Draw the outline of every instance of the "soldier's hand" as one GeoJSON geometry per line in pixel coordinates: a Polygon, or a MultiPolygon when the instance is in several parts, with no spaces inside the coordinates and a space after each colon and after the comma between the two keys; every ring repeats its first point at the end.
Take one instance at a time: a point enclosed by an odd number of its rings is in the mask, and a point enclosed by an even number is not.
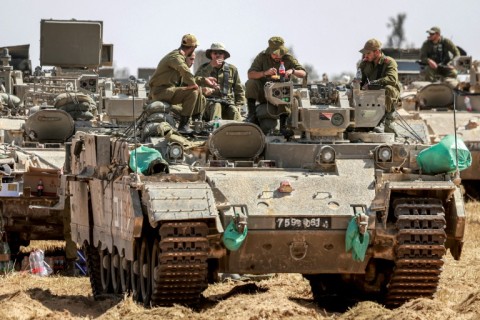
{"type": "Polygon", "coordinates": [[[277,72],[276,68],[271,68],[269,69],[264,71],[265,76],[272,76],[277,74],[277,72]]]}
{"type": "Polygon", "coordinates": [[[203,87],[202,90],[202,91],[205,96],[210,96],[215,90],[215,89],[207,87],[203,87]]]}
{"type": "Polygon", "coordinates": [[[192,85],[191,85],[184,87],[184,90],[195,90],[199,88],[200,87],[196,84],[192,85]]]}
{"type": "Polygon", "coordinates": [[[430,59],[428,59],[427,62],[430,68],[435,69],[437,69],[438,65],[437,64],[434,60],[430,59]]]}
{"type": "Polygon", "coordinates": [[[216,66],[220,66],[224,63],[224,59],[218,59],[214,60],[215,67],[216,66]]]}
{"type": "Polygon", "coordinates": [[[219,84],[218,86],[216,78],[212,77],[208,77],[204,79],[206,80],[205,81],[208,86],[214,88],[219,88],[219,84]]]}

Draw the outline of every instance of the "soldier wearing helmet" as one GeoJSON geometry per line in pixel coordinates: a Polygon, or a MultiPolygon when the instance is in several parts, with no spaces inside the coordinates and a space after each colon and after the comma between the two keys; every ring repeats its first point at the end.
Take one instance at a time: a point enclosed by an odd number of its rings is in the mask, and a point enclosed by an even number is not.
{"type": "Polygon", "coordinates": [[[425,70],[425,81],[435,81],[437,77],[456,78],[457,73],[453,66],[450,63],[454,58],[460,56],[460,50],[454,45],[452,41],[441,36],[441,32],[440,28],[435,26],[427,30],[428,35],[426,40],[421,47],[420,58],[421,63],[426,65],[425,70]]]}
{"type": "Polygon", "coordinates": [[[363,89],[367,89],[369,85],[378,85],[385,89],[386,100],[385,103],[386,113],[374,131],[379,132],[394,132],[390,125],[393,118],[393,114],[395,110],[395,104],[398,100],[401,89],[401,85],[398,79],[398,67],[396,62],[393,58],[386,56],[381,50],[382,43],[376,39],[371,39],[366,42],[364,46],[359,52],[362,53],[362,61],[360,62],[359,69],[361,72],[361,85],[363,89]]]}
{"type": "MultiPolygon", "coordinates": [[[[286,72],[285,76],[288,80],[292,75],[302,79],[306,76],[306,72],[304,68],[297,60],[294,56],[289,53],[287,48],[285,47],[283,38],[276,36],[269,38],[268,44],[268,48],[257,55],[248,71],[248,79],[246,83],[246,93],[248,112],[247,122],[257,123],[256,114],[255,115],[257,101],[261,104],[266,102],[264,91],[264,86],[267,81],[271,80],[271,76],[275,76],[282,60],[285,66],[286,72]]],[[[286,121],[287,114],[281,118],[281,124],[286,121]]]]}
{"type": "Polygon", "coordinates": [[[189,126],[189,120],[191,116],[196,117],[202,113],[204,106],[200,101],[199,97],[198,84],[216,87],[216,80],[210,77],[200,78],[195,78],[191,72],[186,60],[186,58],[191,56],[194,52],[199,43],[193,34],[185,34],[182,38],[180,47],[172,51],[162,58],[157,67],[149,82],[150,92],[150,98],[154,101],[163,101],[172,104],[181,104],[180,117],[180,122],[178,126],[178,132],[184,134],[190,134],[192,131],[189,126]]]}
{"type": "Polygon", "coordinates": [[[230,54],[222,43],[212,43],[210,49],[206,50],[206,56],[210,61],[200,66],[195,75],[198,77],[211,77],[215,78],[219,86],[217,89],[209,88],[204,88],[204,94],[206,97],[206,104],[204,117],[207,121],[212,120],[216,117],[229,120],[241,120],[239,109],[245,105],[245,95],[243,86],[239,76],[237,68],[232,64],[226,62],[225,60],[229,58],[230,54]]]}

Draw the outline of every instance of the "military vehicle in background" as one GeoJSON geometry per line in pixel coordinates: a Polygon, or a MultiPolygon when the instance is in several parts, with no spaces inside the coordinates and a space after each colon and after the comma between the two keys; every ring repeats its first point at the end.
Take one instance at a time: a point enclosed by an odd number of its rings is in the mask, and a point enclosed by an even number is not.
{"type": "Polygon", "coordinates": [[[412,82],[421,81],[422,79],[422,66],[417,62],[420,56],[420,49],[416,48],[403,49],[393,48],[383,48],[382,50],[384,54],[393,58],[394,58],[398,65],[398,75],[399,81],[405,86],[409,86],[412,82]]]}
{"type": "Polygon", "coordinates": [[[257,125],[223,120],[206,136],[197,136],[198,144],[179,142],[164,136],[149,137],[141,144],[135,135],[112,136],[77,132],[72,142],[63,179],[66,194],[70,195],[72,237],[86,249],[93,296],[99,298],[102,294],[132,292],[134,299],[146,305],[196,304],[209,283],[215,281],[220,273],[260,274],[271,273],[301,273],[309,280],[315,298],[321,301],[323,294],[339,292],[361,292],[363,298],[373,296],[391,306],[397,306],[410,299],[432,296],[436,291],[447,249],[457,260],[461,256],[465,224],[463,197],[451,173],[425,174],[416,159],[430,145],[418,143],[418,136],[405,134],[399,142],[392,133],[371,133],[385,113],[385,90],[340,91],[332,84],[313,84],[298,88],[291,83],[269,82],[265,89],[270,108],[291,108],[290,125],[293,135],[264,134],[257,125]]]}
{"type": "MultiPolygon", "coordinates": [[[[477,63],[473,61],[471,56],[467,56],[464,50],[459,48],[463,55],[453,60],[453,65],[458,73],[457,79],[439,79],[440,81],[434,83],[423,81],[423,68],[418,62],[420,54],[420,49],[400,49],[384,48],[384,53],[396,59],[398,63],[398,71],[399,79],[405,87],[401,97],[403,110],[407,111],[415,118],[424,120],[428,128],[428,137],[426,141],[433,144],[439,142],[444,136],[457,132],[472,153],[472,166],[461,172],[462,183],[467,197],[479,199],[480,195],[478,191],[480,184],[480,130],[479,126],[480,106],[480,74],[477,63]],[[454,122],[453,109],[457,110],[454,122]]],[[[408,117],[404,113],[402,117],[408,117]]]]}
{"type": "Polygon", "coordinates": [[[59,197],[60,176],[65,160],[65,144],[76,131],[111,132],[131,125],[140,114],[146,99],[144,84],[133,80],[120,83],[111,78],[98,76],[101,69],[112,65],[113,45],[103,43],[103,21],[55,20],[40,20],[40,66],[32,72],[28,51],[29,45],[8,47],[0,49],[0,79],[5,89],[2,94],[2,116],[0,120],[0,137],[2,145],[2,186],[0,190],[1,228],[5,235],[2,241],[8,242],[12,256],[5,255],[5,259],[14,259],[21,245],[27,246],[31,240],[63,240],[65,219],[64,204],[59,197]]]}

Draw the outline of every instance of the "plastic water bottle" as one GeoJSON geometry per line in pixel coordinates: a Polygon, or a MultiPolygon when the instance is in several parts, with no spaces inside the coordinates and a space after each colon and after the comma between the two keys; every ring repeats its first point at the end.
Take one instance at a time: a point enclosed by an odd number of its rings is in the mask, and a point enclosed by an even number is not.
{"type": "Polygon", "coordinates": [[[13,269],[13,265],[11,261],[10,260],[10,248],[7,242],[0,241],[0,253],[3,257],[3,258],[0,262],[0,274],[5,274],[9,272],[13,269]]]}
{"type": "Polygon", "coordinates": [[[358,68],[355,76],[355,80],[361,81],[362,79],[362,72],[360,68],[358,68]]]}
{"type": "Polygon", "coordinates": [[[471,112],[473,109],[471,104],[471,100],[470,100],[469,96],[465,96],[464,101],[466,108],[467,111],[471,112]]]}
{"type": "Polygon", "coordinates": [[[282,61],[281,60],[278,72],[280,76],[280,81],[282,81],[282,83],[285,79],[286,70],[285,69],[284,62],[282,61]]]}
{"type": "Polygon", "coordinates": [[[36,275],[43,276],[47,276],[48,274],[44,261],[44,253],[41,249],[37,249],[30,253],[29,258],[30,269],[31,273],[36,275]]]}
{"type": "Polygon", "coordinates": [[[219,118],[216,116],[215,115],[213,127],[215,129],[219,128],[220,124],[219,122],[219,118]]]}
{"type": "Polygon", "coordinates": [[[41,179],[38,181],[37,188],[37,196],[39,196],[39,197],[43,195],[44,185],[43,186],[43,181],[41,179]]]}
{"type": "Polygon", "coordinates": [[[355,76],[352,82],[352,88],[355,89],[360,89],[360,85],[362,80],[362,72],[360,68],[358,68],[355,76]]]}

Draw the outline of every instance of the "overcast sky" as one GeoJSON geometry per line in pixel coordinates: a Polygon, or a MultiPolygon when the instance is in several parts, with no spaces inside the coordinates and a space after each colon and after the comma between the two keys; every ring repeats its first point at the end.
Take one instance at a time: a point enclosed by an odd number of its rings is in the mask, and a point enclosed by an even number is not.
{"type": "Polygon", "coordinates": [[[330,76],[344,72],[354,72],[356,62],[360,57],[358,51],[369,38],[377,38],[385,43],[391,31],[387,26],[390,17],[395,17],[400,13],[406,13],[407,17],[404,26],[407,43],[419,47],[426,38],[426,30],[435,25],[440,26],[444,35],[466,50],[475,59],[480,59],[479,22],[480,0],[446,0],[424,1],[420,0],[370,1],[346,0],[340,1],[288,0],[189,0],[185,1],[143,0],[132,1],[96,0],[69,1],[63,0],[2,0],[2,9],[0,46],[31,44],[30,55],[33,67],[39,65],[40,19],[51,19],[103,20],[103,42],[114,44],[114,63],[117,67],[128,68],[131,74],[136,76],[138,67],[155,67],[166,53],[178,47],[183,34],[194,33],[200,41],[199,49],[208,49],[212,42],[223,42],[231,55],[229,62],[238,67],[242,81],[246,81],[246,74],[254,56],[267,47],[267,41],[272,36],[283,36],[288,47],[292,47],[299,62],[311,64],[319,74],[326,73],[330,76]]]}

